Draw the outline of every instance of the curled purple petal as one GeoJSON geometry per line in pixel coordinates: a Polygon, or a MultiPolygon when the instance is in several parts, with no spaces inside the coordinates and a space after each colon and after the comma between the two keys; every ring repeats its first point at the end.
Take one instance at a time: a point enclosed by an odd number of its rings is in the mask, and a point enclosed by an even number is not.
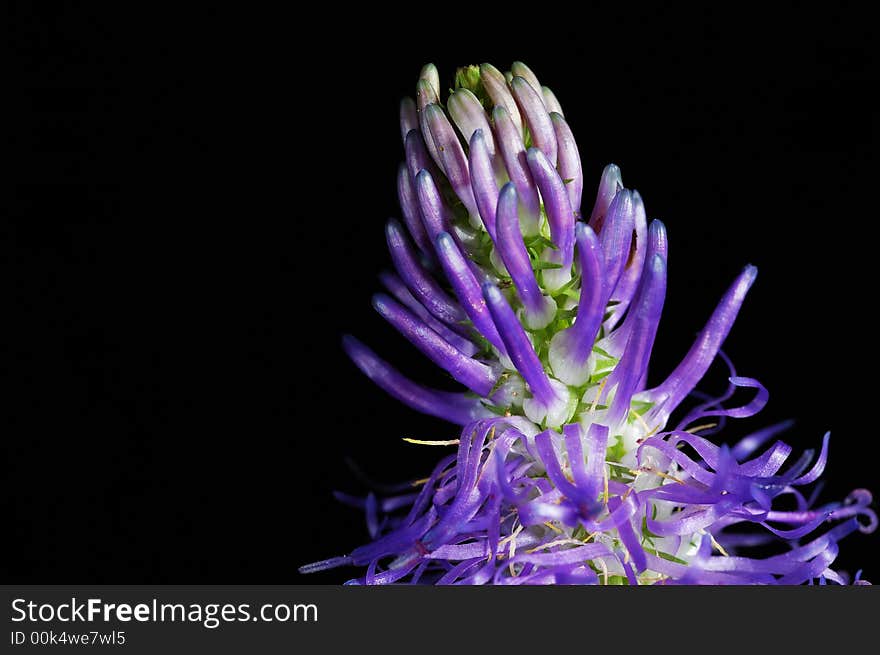
{"type": "Polygon", "coordinates": [[[615,196],[608,208],[601,231],[597,231],[605,256],[605,287],[608,298],[612,296],[629,258],[630,246],[634,229],[635,209],[632,193],[628,190],[622,189],[615,196]]]}
{"type": "Polygon", "coordinates": [[[430,242],[424,225],[418,198],[409,173],[405,165],[401,164],[398,170],[398,198],[404,221],[408,231],[420,249],[425,253],[431,253],[430,242]]]}
{"type": "Polygon", "coordinates": [[[436,150],[433,154],[437,164],[445,174],[454,192],[473,216],[478,216],[476,205],[471,188],[467,159],[456,134],[442,109],[437,104],[429,104],[423,111],[427,127],[436,150]]]}
{"type": "Polygon", "coordinates": [[[501,351],[505,353],[504,345],[490,314],[482,295],[480,285],[470,269],[466,260],[452,237],[446,233],[440,233],[436,240],[437,254],[445,273],[451,284],[465,312],[476,328],[490,343],[501,351]]]}
{"type": "Polygon", "coordinates": [[[346,336],[343,341],[343,346],[346,352],[359,369],[378,386],[396,399],[415,410],[433,416],[461,425],[465,425],[477,418],[489,415],[488,411],[482,406],[478,400],[461,393],[446,392],[425,387],[408,379],[354,337],[346,336]]]}
{"type": "Polygon", "coordinates": [[[536,75],[527,65],[520,61],[514,61],[511,66],[511,70],[510,72],[513,77],[519,77],[523,79],[536,91],[541,91],[542,87],[536,75]]]}
{"type": "Polygon", "coordinates": [[[619,191],[623,189],[623,184],[620,170],[615,164],[608,164],[603,171],[597,193],[597,197],[593,208],[589,222],[591,228],[600,234],[604,224],[605,216],[612,201],[619,191]]]}
{"type": "Polygon", "coordinates": [[[484,143],[491,158],[495,156],[495,147],[490,125],[485,112],[480,102],[474,94],[468,89],[458,89],[451,94],[447,103],[448,111],[463,137],[465,142],[470,142],[474,133],[478,130],[482,130],[484,143]]]}
{"type": "Polygon", "coordinates": [[[767,441],[778,434],[787,430],[795,423],[791,420],[786,420],[755,432],[742,439],[733,447],[731,452],[736,459],[741,461],[751,454],[767,441]]]}
{"type": "Polygon", "coordinates": [[[441,337],[467,356],[473,356],[479,350],[472,341],[454,332],[428,312],[423,305],[416,300],[401,280],[394,274],[387,271],[379,274],[380,281],[393,297],[409,309],[434,331],[438,333],[441,337]]]}
{"type": "Polygon", "coordinates": [[[575,232],[578,248],[581,273],[581,294],[576,317],[574,324],[565,330],[554,335],[549,347],[549,360],[555,376],[567,384],[577,386],[584,384],[589,378],[592,372],[590,358],[595,340],[602,322],[606,301],[603,283],[604,275],[604,257],[598,238],[590,227],[583,223],[577,223],[575,232]]]}
{"type": "Polygon", "coordinates": [[[617,387],[607,420],[613,426],[629,412],[631,398],[647,368],[665,298],[666,286],[666,263],[662,256],[655,253],[646,265],[644,288],[644,293],[638,306],[634,307],[635,313],[635,322],[619,365],[609,378],[609,385],[616,383],[617,387]]]}
{"type": "Polygon", "coordinates": [[[404,141],[406,136],[411,130],[418,129],[418,111],[415,101],[409,97],[405,97],[400,104],[400,123],[401,137],[404,141]]]}
{"type": "Polygon", "coordinates": [[[472,189],[479,214],[482,220],[483,225],[492,238],[493,243],[496,239],[495,228],[496,217],[495,212],[497,206],[499,193],[494,171],[490,152],[488,148],[485,133],[482,129],[476,129],[470,139],[469,156],[469,165],[472,189]]]}
{"type": "Polygon", "coordinates": [[[528,401],[523,402],[527,414],[540,415],[554,424],[560,424],[568,418],[572,409],[569,396],[564,387],[550,380],[543,368],[528,337],[509,304],[497,286],[485,282],[482,287],[483,294],[494,322],[503,341],[509,358],[528,385],[536,401],[531,412],[528,401]]]}
{"type": "Polygon", "coordinates": [[[532,329],[539,329],[545,327],[555,315],[556,306],[552,299],[545,297],[538,286],[520,229],[517,195],[513,183],[508,183],[500,191],[496,216],[496,245],[506,268],[512,279],[524,306],[523,318],[527,326],[532,329]]]}
{"type": "Polygon", "coordinates": [[[569,201],[564,182],[543,152],[536,148],[530,148],[527,154],[527,160],[530,170],[542,197],[550,228],[552,240],[557,247],[562,257],[560,262],[564,269],[570,269],[573,256],[575,218],[569,201]]]}
{"type": "Polygon", "coordinates": [[[390,253],[397,271],[415,297],[437,318],[455,329],[466,318],[460,308],[424,269],[419,262],[415,251],[403,232],[400,224],[395,221],[389,221],[386,228],[386,237],[390,253]]]}
{"type": "Polygon", "coordinates": [[[393,326],[408,340],[436,364],[445,370],[456,380],[482,396],[488,396],[495,383],[496,377],[491,368],[467,356],[445,340],[405,307],[384,294],[375,294],[373,301],[373,305],[377,312],[393,326]]]}
{"type": "Polygon", "coordinates": [[[650,238],[644,205],[638,192],[632,192],[634,228],[629,256],[619,280],[610,298],[617,303],[612,310],[613,315],[610,321],[609,327],[616,325],[620,318],[629,306],[639,286],[647,253],[649,249],[648,244],[649,239],[654,241],[650,251],[660,253],[666,260],[665,245],[666,241],[665,226],[658,220],[652,221],[650,238]]]}
{"type": "Polygon", "coordinates": [[[514,77],[510,85],[515,99],[529,129],[534,144],[545,154],[551,165],[555,166],[557,157],[557,144],[554,129],[540,92],[534,88],[522,77],[514,77]]]}
{"type": "Polygon", "coordinates": [[[490,64],[485,63],[480,66],[480,75],[481,81],[487,93],[491,99],[495,107],[503,107],[507,112],[512,122],[521,133],[522,129],[522,120],[514,98],[511,93],[504,75],[496,68],[490,64]]]}
{"type": "Polygon", "coordinates": [[[498,146],[511,181],[515,185],[522,210],[520,215],[524,236],[531,236],[538,233],[538,222],[540,215],[540,200],[527,164],[525,147],[523,143],[520,129],[515,126],[509,113],[504,107],[496,106],[493,112],[493,117],[498,146]]]}
{"type": "Polygon", "coordinates": [[[659,416],[667,417],[693,389],[708,369],[729,332],[749,289],[753,283],[757,274],[757,269],[753,266],[747,266],[724,295],[704,328],[683,360],[663,383],[650,392],[651,397],[663,405],[659,416]]]}
{"type": "Polygon", "coordinates": [[[550,113],[558,145],[557,162],[557,169],[563,181],[575,219],[579,220],[581,216],[581,204],[583,189],[583,171],[578,147],[570,128],[560,113],[550,113]]]}
{"type": "Polygon", "coordinates": [[[551,115],[556,114],[562,117],[563,113],[562,106],[552,90],[546,86],[542,86],[541,91],[545,106],[551,115]]]}

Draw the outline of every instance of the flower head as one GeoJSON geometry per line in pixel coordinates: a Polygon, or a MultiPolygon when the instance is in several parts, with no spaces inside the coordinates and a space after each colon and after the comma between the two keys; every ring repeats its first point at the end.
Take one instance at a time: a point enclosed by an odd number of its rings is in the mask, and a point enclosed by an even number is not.
{"type": "Polygon", "coordinates": [[[442,458],[431,475],[383,499],[339,497],[365,509],[372,541],[347,555],[302,567],[304,573],[346,564],[366,568],[356,583],[423,582],[485,584],[617,583],[782,584],[849,580],[831,568],[841,539],[854,531],[871,532],[878,526],[869,491],[855,490],[845,501],[819,505],[810,489],[822,474],[828,457],[829,435],[825,435],[818,455],[808,452],[791,462],[792,447],[773,438],[789,425],[779,424],[754,433],[730,448],[711,441],[727,419],[752,416],[765,405],[769,394],[758,380],[738,375],[720,349],[756,277],[756,268],[747,265],[733,281],[681,363],[658,386],[647,388],[647,370],[664,303],[667,278],[667,237],[664,223],[648,220],[640,194],[623,186],[620,169],[612,164],[603,170],[592,207],[583,208],[584,178],[578,147],[556,97],[524,64],[516,62],[505,75],[489,64],[461,68],[444,106],[436,67],[422,68],[415,100],[403,100],[400,118],[405,157],[397,178],[403,222],[389,221],[385,233],[395,272],[381,276],[386,292],[374,296],[373,307],[406,339],[462,386],[461,392],[440,391],[410,380],[354,337],[345,338],[343,347],[360,370],[391,395],[412,408],[462,426],[460,438],[431,444],[457,445],[457,453],[442,458]],[[673,425],[669,422],[719,356],[731,370],[727,392],[693,406],[673,425]],[[742,549],[776,542],[778,554],[757,559],[739,554],[742,549]],[[728,404],[737,389],[751,390],[752,400],[738,407],[728,404]]]}

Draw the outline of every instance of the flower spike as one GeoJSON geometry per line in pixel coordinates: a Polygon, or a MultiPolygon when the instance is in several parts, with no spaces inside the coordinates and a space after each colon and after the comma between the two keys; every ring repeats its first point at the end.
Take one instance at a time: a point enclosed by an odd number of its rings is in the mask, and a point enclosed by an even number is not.
{"type": "Polygon", "coordinates": [[[748,265],[728,289],[681,363],[657,387],[647,388],[647,373],[665,300],[669,251],[665,223],[648,219],[640,193],[623,188],[620,168],[610,163],[602,172],[593,206],[583,208],[584,164],[558,99],[525,64],[515,61],[507,74],[488,64],[459,68],[449,97],[443,99],[438,69],[429,63],[420,72],[414,100],[401,101],[399,118],[405,153],[396,182],[404,226],[393,219],[386,225],[386,240],[396,272],[379,275],[387,292],[374,295],[374,308],[406,339],[467,391],[440,391],[412,381],[355,338],[346,335],[342,346],[357,367],[382,389],[412,409],[462,426],[458,439],[408,440],[412,444],[456,445],[423,480],[385,489],[390,496],[337,494],[339,499],[366,512],[365,542],[345,555],[302,566],[301,573],[353,566],[360,572],[347,584],[867,584],[859,570],[854,577],[833,567],[845,537],[875,531],[878,523],[870,491],[855,488],[846,499],[822,499],[822,475],[831,462],[828,432],[817,448],[793,457],[794,449],[778,438],[791,422],[769,426],[726,446],[726,422],[757,415],[770,395],[759,380],[739,374],[721,349],[757,273],[748,265]],[[729,387],[719,395],[704,395],[695,388],[716,358],[729,368],[729,387]],[[755,557],[748,548],[773,544],[773,556],[755,557]],[[679,406],[685,407],[674,425],[668,419],[679,406]]]}

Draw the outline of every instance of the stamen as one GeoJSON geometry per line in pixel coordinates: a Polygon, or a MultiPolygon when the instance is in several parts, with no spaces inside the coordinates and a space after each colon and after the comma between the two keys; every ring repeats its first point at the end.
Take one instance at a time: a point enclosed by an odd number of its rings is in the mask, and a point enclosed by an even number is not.
{"type": "Polygon", "coordinates": [[[608,584],[609,573],[607,565],[603,559],[599,558],[593,561],[598,562],[598,566],[602,569],[604,581],[603,584],[607,586],[608,584]]]}
{"type": "MultiPolygon", "coordinates": [[[[498,547],[499,549],[506,545],[509,541],[511,544],[524,528],[520,523],[514,530],[511,534],[499,541],[498,547]]],[[[510,557],[513,557],[513,551],[511,551],[510,557]]]]}
{"type": "Polygon", "coordinates": [[[599,402],[599,398],[600,398],[608,381],[608,376],[602,380],[602,381],[596,393],[596,395],[591,405],[590,410],[590,414],[595,412],[599,402]]]}
{"type": "Polygon", "coordinates": [[[460,444],[460,439],[448,440],[422,440],[404,437],[403,440],[409,443],[418,445],[441,446],[445,446],[456,445],[460,444]]]}
{"type": "MultiPolygon", "coordinates": [[[[641,423],[647,432],[650,432],[652,429],[645,420],[642,415],[638,413],[635,409],[630,408],[630,413],[635,417],[637,421],[641,423]]],[[[656,429],[658,428],[653,428],[656,429]]]]}
{"type": "Polygon", "coordinates": [[[721,555],[725,557],[729,557],[729,554],[727,552],[716,539],[714,535],[705,531],[706,530],[700,530],[700,534],[708,536],[713,547],[718,550],[721,555]]]}
{"type": "Polygon", "coordinates": [[[688,432],[692,434],[702,430],[710,429],[716,427],[717,427],[718,423],[707,423],[703,424],[693,427],[687,428],[683,431],[688,432]]]}
{"type": "MultiPolygon", "coordinates": [[[[664,479],[670,480],[681,485],[686,485],[685,482],[667,473],[658,470],[648,466],[642,466],[639,470],[643,472],[650,473],[658,476],[664,479]]],[[[636,471],[631,471],[634,473],[636,471]]]]}
{"type": "Polygon", "coordinates": [[[526,553],[531,554],[543,550],[562,545],[574,545],[581,546],[583,541],[571,538],[561,538],[532,548],[525,551],[526,553]]]}

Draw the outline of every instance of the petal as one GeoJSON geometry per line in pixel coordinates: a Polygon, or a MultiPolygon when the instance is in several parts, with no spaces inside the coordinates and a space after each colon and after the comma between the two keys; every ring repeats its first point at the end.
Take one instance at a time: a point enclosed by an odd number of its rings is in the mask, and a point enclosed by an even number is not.
{"type": "Polygon", "coordinates": [[[522,207],[521,218],[524,236],[532,236],[538,233],[538,223],[540,215],[540,200],[527,163],[526,153],[520,130],[514,125],[511,116],[505,108],[497,106],[493,112],[493,117],[497,140],[497,146],[500,151],[511,182],[515,185],[518,197],[522,207]]]}
{"type": "Polygon", "coordinates": [[[498,287],[490,283],[484,283],[482,287],[484,297],[494,322],[503,341],[509,357],[530,388],[531,392],[539,402],[548,407],[555,404],[559,400],[558,393],[551,384],[541,364],[527,335],[498,287]]]}
{"type": "Polygon", "coordinates": [[[408,308],[433,330],[439,334],[448,342],[466,355],[471,356],[477,353],[478,349],[472,341],[454,332],[428,312],[413,296],[402,281],[394,274],[386,271],[379,274],[380,281],[393,297],[408,308]]]}
{"type": "Polygon", "coordinates": [[[458,306],[420,264],[416,253],[411,244],[406,238],[400,224],[395,221],[389,221],[386,228],[386,239],[396,270],[416,298],[437,318],[458,331],[462,331],[460,324],[466,317],[458,306]]]}
{"type": "Polygon", "coordinates": [[[495,147],[490,125],[486,114],[479,100],[470,90],[461,88],[455,91],[450,95],[447,105],[447,109],[452,119],[455,123],[463,137],[465,142],[470,142],[475,131],[479,130],[483,131],[485,145],[491,157],[495,156],[495,147]]]}
{"type": "Polygon", "coordinates": [[[523,77],[514,77],[511,83],[511,88],[515,99],[525,120],[532,138],[532,142],[544,153],[553,166],[556,166],[557,152],[557,147],[555,134],[551,120],[544,104],[542,96],[523,77]]]}
{"type": "Polygon", "coordinates": [[[575,218],[569,201],[564,182],[543,152],[536,148],[529,148],[527,155],[527,161],[534,180],[541,194],[551,233],[552,241],[557,247],[562,256],[561,263],[564,269],[570,268],[573,256],[575,218]]]}
{"type": "Polygon", "coordinates": [[[604,257],[606,267],[605,272],[606,292],[608,297],[612,296],[629,258],[631,242],[634,229],[634,206],[632,193],[628,189],[623,189],[617,193],[609,207],[601,231],[597,232],[603,247],[604,257]]]}
{"type": "Polygon", "coordinates": [[[442,109],[437,104],[430,104],[423,111],[427,127],[436,149],[435,160],[440,168],[445,174],[453,190],[468,210],[472,216],[479,217],[470,183],[470,179],[466,156],[457,136],[442,109]]]}
{"type": "Polygon", "coordinates": [[[343,341],[343,346],[346,352],[360,370],[371,380],[390,395],[406,405],[418,411],[464,426],[477,418],[492,415],[478,400],[461,393],[446,392],[428,388],[409,380],[354,337],[346,336],[343,341]]]}
{"type": "Polygon", "coordinates": [[[649,392],[650,397],[663,406],[657,415],[664,421],[669,415],[693,389],[709,368],[731,328],[746,296],[757,275],[757,269],[753,266],[747,266],[726,292],[707,323],[682,361],[664,382],[649,392]]]}
{"type": "Polygon", "coordinates": [[[612,201],[618,192],[623,189],[622,179],[620,169],[614,164],[609,164],[604,169],[600,181],[595,202],[590,219],[589,224],[597,234],[601,233],[606,213],[612,201]]]}
{"type": "Polygon", "coordinates": [[[504,345],[488,310],[478,281],[469,267],[467,262],[453,238],[447,233],[440,233],[435,240],[437,255],[445,273],[464,310],[476,329],[495,347],[504,352],[504,345]]]}
{"type": "Polygon", "coordinates": [[[587,382],[592,372],[591,359],[592,349],[602,321],[607,300],[604,288],[604,258],[598,238],[590,227],[583,223],[578,223],[576,227],[576,235],[581,273],[581,288],[576,320],[570,327],[558,333],[552,338],[549,349],[549,360],[555,376],[567,384],[574,386],[580,386],[587,382]]]}
{"type": "Polygon", "coordinates": [[[545,106],[551,115],[551,119],[554,113],[559,115],[561,118],[564,114],[561,105],[554,93],[549,87],[541,86],[541,91],[545,106]]]}
{"type": "Polygon", "coordinates": [[[411,97],[405,97],[400,104],[399,118],[400,122],[401,138],[404,139],[409,132],[414,129],[418,129],[418,116],[416,102],[411,97]]]}
{"type": "Polygon", "coordinates": [[[515,100],[510,92],[507,82],[503,74],[490,64],[486,63],[480,66],[481,81],[487,93],[491,99],[495,107],[501,107],[505,108],[520,134],[522,133],[522,120],[517,106],[515,100]]]}
{"type": "Polygon", "coordinates": [[[508,183],[502,189],[499,197],[496,215],[496,224],[497,248],[505,267],[512,279],[524,306],[524,320],[529,329],[541,329],[550,323],[555,315],[556,306],[553,300],[543,295],[535,277],[531,261],[521,234],[516,190],[512,183],[508,183]]]}
{"type": "Polygon", "coordinates": [[[374,296],[373,305],[377,312],[433,362],[445,370],[456,380],[483,397],[489,395],[495,383],[496,378],[489,366],[470,358],[445,340],[410,311],[390,297],[380,293],[374,296]]]}
{"type": "Polygon", "coordinates": [[[551,116],[558,146],[557,160],[557,168],[564,183],[571,207],[575,215],[576,219],[580,219],[580,213],[583,188],[583,173],[579,151],[573,135],[568,125],[559,113],[552,113],[551,116]]]}
{"type": "Polygon", "coordinates": [[[493,243],[496,239],[495,230],[495,211],[497,206],[499,193],[496,181],[491,158],[486,142],[484,130],[478,129],[473,134],[470,140],[469,155],[469,165],[471,177],[471,184],[477,208],[485,228],[492,238],[493,243]]]}
{"type": "Polygon", "coordinates": [[[426,253],[431,253],[430,243],[425,229],[417,195],[412,183],[411,177],[404,164],[401,164],[398,170],[397,186],[399,203],[402,211],[404,222],[411,236],[422,251],[426,253]]]}

